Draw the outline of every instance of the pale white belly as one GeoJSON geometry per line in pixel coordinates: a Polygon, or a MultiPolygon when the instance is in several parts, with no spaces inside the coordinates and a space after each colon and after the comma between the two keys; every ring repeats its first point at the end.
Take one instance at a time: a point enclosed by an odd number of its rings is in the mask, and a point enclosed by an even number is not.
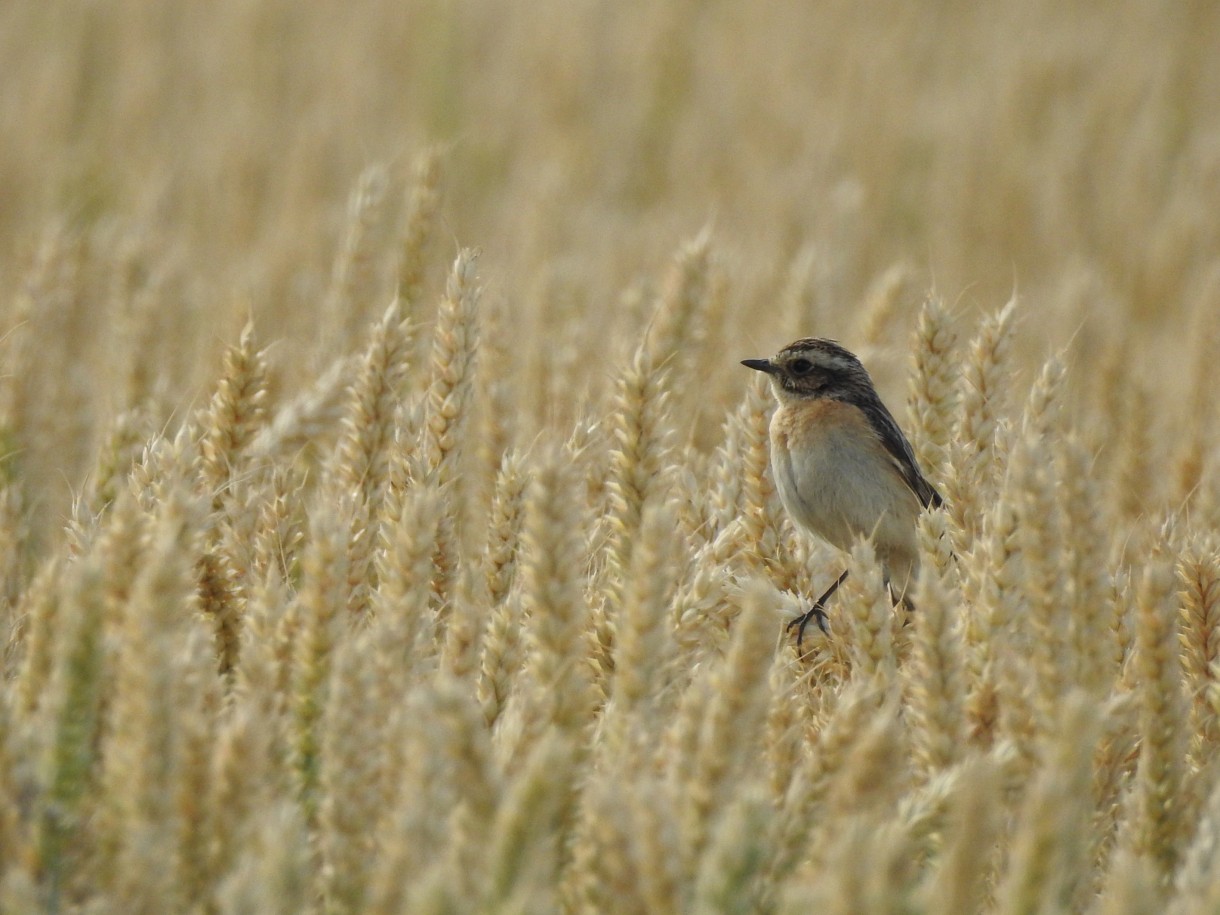
{"type": "Polygon", "coordinates": [[[854,538],[862,535],[874,539],[880,559],[894,552],[915,552],[915,520],[918,510],[917,499],[892,468],[889,457],[874,443],[863,441],[851,430],[831,430],[805,436],[800,448],[794,453],[772,441],[772,465],[778,493],[786,509],[795,521],[836,547],[848,551],[854,538]]]}

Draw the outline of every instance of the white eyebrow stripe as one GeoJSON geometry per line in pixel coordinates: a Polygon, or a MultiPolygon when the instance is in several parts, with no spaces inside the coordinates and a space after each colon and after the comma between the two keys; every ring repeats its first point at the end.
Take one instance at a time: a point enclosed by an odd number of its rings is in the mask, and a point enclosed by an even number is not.
{"type": "Polygon", "coordinates": [[[835,371],[848,372],[862,368],[858,361],[846,358],[837,353],[830,352],[816,348],[805,348],[781,351],[775,360],[786,364],[800,358],[805,358],[817,366],[835,371]]]}

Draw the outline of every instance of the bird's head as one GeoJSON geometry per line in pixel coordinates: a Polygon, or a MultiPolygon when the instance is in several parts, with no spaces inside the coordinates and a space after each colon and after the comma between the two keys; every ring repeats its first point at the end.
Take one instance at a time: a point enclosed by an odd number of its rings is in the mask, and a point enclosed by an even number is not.
{"type": "Polygon", "coordinates": [[[805,338],[791,343],[769,359],[746,359],[741,364],[770,376],[777,399],[781,402],[822,398],[849,399],[853,392],[871,389],[872,383],[867,371],[856,356],[832,340],[819,338],[805,338]]]}

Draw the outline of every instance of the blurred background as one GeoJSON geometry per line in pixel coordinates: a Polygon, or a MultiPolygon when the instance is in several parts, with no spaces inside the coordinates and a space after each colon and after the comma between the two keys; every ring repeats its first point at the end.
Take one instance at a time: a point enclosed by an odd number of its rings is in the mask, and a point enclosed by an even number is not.
{"type": "Polygon", "coordinates": [[[1033,368],[1051,351],[1067,349],[1081,411],[1105,439],[1105,386],[1130,385],[1153,432],[1215,419],[1199,383],[1220,348],[1220,6],[1208,0],[1106,0],[791,2],[535,0],[373,0],[346,4],[277,0],[188,2],[9,0],[0,6],[0,292],[10,453],[20,453],[40,499],[57,502],[82,480],[116,415],[143,402],[168,426],[208,394],[221,354],[250,316],[273,353],[276,386],[285,397],[305,387],[351,343],[344,331],[378,315],[392,296],[413,172],[422,154],[437,151],[439,201],[422,288],[434,299],[459,244],[480,247],[486,334],[498,373],[522,380],[511,397],[534,426],[570,422],[601,395],[626,350],[641,338],[675,251],[705,233],[714,300],[699,405],[718,421],[742,393],[737,359],[770,353],[796,335],[831,335],[869,356],[880,383],[901,404],[907,345],[921,299],[933,288],[967,322],[1020,296],[1019,347],[1033,368]],[[350,296],[334,297],[334,274],[356,212],[362,233],[350,296]]]}

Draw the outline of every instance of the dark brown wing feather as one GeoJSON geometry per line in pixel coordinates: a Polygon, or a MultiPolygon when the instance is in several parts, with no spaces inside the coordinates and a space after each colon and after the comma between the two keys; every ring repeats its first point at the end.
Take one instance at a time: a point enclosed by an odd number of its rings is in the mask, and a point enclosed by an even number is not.
{"type": "Polygon", "coordinates": [[[878,398],[873,397],[861,405],[863,410],[887,451],[894,460],[897,471],[925,508],[942,506],[943,502],[941,495],[923,475],[908,441],[888,410],[878,398]]]}

